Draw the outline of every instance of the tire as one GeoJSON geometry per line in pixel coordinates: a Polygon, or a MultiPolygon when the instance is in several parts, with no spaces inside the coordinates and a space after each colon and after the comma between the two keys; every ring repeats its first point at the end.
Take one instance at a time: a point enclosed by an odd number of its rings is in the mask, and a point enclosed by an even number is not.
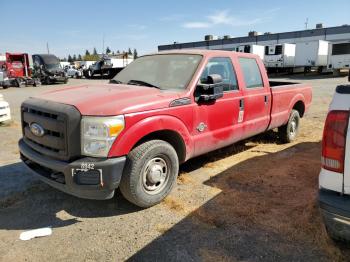
{"type": "Polygon", "coordinates": [[[179,169],[179,162],[177,154],[174,148],[167,142],[160,140],[151,140],[139,145],[132,150],[128,155],[125,168],[123,174],[120,185],[120,191],[126,199],[137,206],[145,208],[150,207],[159,203],[169,194],[176,183],[176,181],[179,169]],[[154,172],[150,172],[151,168],[154,172]]]}
{"type": "Polygon", "coordinates": [[[34,82],[33,86],[36,87],[41,86],[41,82],[38,80],[34,80],[34,82]]]}
{"type": "Polygon", "coordinates": [[[278,128],[279,136],[279,137],[283,143],[289,143],[295,140],[297,136],[299,131],[300,117],[299,113],[297,110],[293,109],[291,113],[287,124],[278,128]]]}
{"type": "Polygon", "coordinates": [[[16,87],[21,88],[22,88],[26,86],[25,84],[26,83],[20,80],[21,79],[16,79],[16,87]]]}
{"type": "Polygon", "coordinates": [[[44,81],[45,86],[46,85],[50,85],[52,82],[49,77],[46,77],[44,81]]]}

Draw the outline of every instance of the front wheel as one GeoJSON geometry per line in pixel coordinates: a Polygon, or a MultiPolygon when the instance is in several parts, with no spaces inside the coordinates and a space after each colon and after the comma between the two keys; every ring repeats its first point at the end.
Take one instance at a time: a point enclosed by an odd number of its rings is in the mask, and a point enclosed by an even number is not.
{"type": "Polygon", "coordinates": [[[128,155],[126,164],[120,184],[120,189],[123,195],[127,200],[140,207],[150,207],[159,203],[168,195],[176,183],[179,167],[179,162],[177,154],[174,148],[167,142],[160,140],[151,140],[137,146],[128,155]]]}
{"type": "Polygon", "coordinates": [[[294,109],[293,109],[291,113],[287,124],[278,128],[279,136],[281,140],[283,143],[287,143],[291,142],[295,140],[299,131],[300,116],[298,111],[294,109]]]}

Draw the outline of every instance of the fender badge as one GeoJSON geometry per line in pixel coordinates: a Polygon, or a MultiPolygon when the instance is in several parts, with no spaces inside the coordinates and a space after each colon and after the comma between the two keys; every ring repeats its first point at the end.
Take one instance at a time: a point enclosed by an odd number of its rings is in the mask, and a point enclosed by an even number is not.
{"type": "Polygon", "coordinates": [[[200,132],[203,132],[207,127],[208,126],[204,123],[202,122],[197,126],[197,130],[200,132]]]}

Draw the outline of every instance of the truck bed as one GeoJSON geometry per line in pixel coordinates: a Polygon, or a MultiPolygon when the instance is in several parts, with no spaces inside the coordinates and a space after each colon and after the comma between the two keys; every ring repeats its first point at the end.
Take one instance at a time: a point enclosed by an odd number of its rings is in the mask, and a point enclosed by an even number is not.
{"type": "Polygon", "coordinates": [[[279,87],[287,85],[296,85],[300,83],[292,82],[274,81],[269,81],[270,86],[271,88],[275,87],[279,87]]]}
{"type": "Polygon", "coordinates": [[[311,104],[312,96],[312,88],[308,85],[290,82],[270,81],[271,92],[272,98],[271,115],[271,119],[269,129],[272,129],[283,125],[287,123],[289,118],[289,115],[292,109],[296,107],[300,107],[302,112],[301,117],[309,108],[311,104]]]}

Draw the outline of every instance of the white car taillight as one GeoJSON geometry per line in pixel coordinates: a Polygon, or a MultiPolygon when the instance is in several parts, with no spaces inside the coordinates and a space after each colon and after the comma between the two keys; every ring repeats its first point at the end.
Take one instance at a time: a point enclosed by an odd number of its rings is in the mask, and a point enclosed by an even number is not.
{"type": "Polygon", "coordinates": [[[347,132],[348,125],[349,119],[349,111],[334,110],[329,112],[327,116],[323,134],[322,149],[322,167],[328,170],[340,173],[344,173],[344,166],[345,148],[347,132]]]}

